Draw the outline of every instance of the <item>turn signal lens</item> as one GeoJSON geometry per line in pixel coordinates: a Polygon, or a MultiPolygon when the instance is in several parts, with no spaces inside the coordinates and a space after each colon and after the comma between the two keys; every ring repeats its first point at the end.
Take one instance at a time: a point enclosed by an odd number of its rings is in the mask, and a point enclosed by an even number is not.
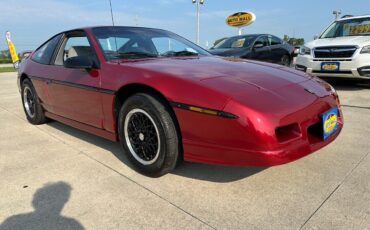
{"type": "Polygon", "coordinates": [[[204,113],[212,115],[218,115],[218,112],[216,111],[205,109],[204,109],[197,107],[190,106],[189,109],[189,110],[197,112],[204,113]]]}

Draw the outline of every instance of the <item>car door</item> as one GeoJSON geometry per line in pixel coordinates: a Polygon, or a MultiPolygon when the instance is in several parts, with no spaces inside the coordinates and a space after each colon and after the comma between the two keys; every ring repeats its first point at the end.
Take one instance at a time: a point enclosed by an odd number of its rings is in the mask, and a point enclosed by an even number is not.
{"type": "Polygon", "coordinates": [[[271,57],[270,58],[272,62],[276,63],[280,63],[281,61],[282,56],[286,54],[287,53],[283,46],[283,41],[280,39],[274,36],[270,36],[272,35],[268,36],[269,41],[271,45],[270,44],[271,54],[270,52],[271,57]]]}
{"type": "Polygon", "coordinates": [[[32,55],[30,59],[34,64],[27,66],[27,73],[31,80],[39,98],[40,102],[42,106],[45,111],[51,111],[52,109],[49,92],[48,85],[50,81],[50,72],[52,72],[52,68],[50,64],[52,58],[56,48],[58,45],[62,36],[60,33],[46,42],[37,49],[32,55]]]}
{"type": "Polygon", "coordinates": [[[99,128],[102,128],[103,124],[102,101],[100,90],[101,77],[99,67],[99,62],[92,46],[85,32],[81,31],[74,31],[66,34],[55,57],[55,59],[50,71],[52,74],[51,78],[52,80],[49,86],[50,101],[51,101],[53,113],[60,116],[89,125],[99,128]],[[65,68],[64,64],[66,60],[78,56],[86,56],[92,59],[96,68],[88,69],[65,68]]]}
{"type": "Polygon", "coordinates": [[[257,38],[253,46],[251,54],[251,59],[263,61],[270,61],[271,56],[270,53],[270,49],[269,42],[267,36],[264,35],[257,38]],[[264,46],[260,47],[256,47],[256,44],[261,44],[264,46]]]}

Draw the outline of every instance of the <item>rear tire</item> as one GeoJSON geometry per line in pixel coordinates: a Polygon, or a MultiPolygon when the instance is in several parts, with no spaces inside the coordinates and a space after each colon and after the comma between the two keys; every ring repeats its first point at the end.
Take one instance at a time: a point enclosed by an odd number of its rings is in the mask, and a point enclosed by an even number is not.
{"type": "Polygon", "coordinates": [[[27,78],[23,80],[21,87],[21,95],[23,108],[26,115],[27,120],[32,124],[37,125],[45,123],[47,120],[44,114],[44,112],[39,99],[31,81],[27,78]]]}
{"type": "Polygon", "coordinates": [[[179,141],[176,128],[175,123],[171,116],[169,109],[163,101],[155,95],[139,93],[128,98],[122,106],[119,113],[118,126],[118,130],[120,142],[125,152],[138,171],[148,176],[155,177],[161,176],[173,170],[176,166],[179,155],[179,141]]]}
{"type": "Polygon", "coordinates": [[[289,67],[291,62],[290,59],[289,55],[286,54],[282,56],[281,59],[280,64],[284,66],[288,66],[289,67]]]}

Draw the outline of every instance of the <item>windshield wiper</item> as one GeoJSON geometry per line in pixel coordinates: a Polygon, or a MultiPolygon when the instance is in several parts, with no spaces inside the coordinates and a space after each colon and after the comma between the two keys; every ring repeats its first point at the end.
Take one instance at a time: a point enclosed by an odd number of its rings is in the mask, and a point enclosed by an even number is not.
{"type": "Polygon", "coordinates": [[[150,57],[148,58],[158,57],[158,55],[153,53],[141,52],[118,52],[113,55],[120,58],[141,58],[150,57]]]}
{"type": "Polygon", "coordinates": [[[184,50],[182,51],[176,51],[178,52],[173,51],[169,51],[161,55],[162,56],[169,57],[176,56],[174,57],[181,56],[197,56],[200,54],[189,51],[184,50]]]}

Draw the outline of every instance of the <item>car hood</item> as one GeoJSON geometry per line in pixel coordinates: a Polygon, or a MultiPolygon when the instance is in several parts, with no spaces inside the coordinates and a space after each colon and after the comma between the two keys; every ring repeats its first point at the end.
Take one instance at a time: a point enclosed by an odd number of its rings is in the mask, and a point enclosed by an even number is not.
{"type": "Polygon", "coordinates": [[[370,45],[370,36],[347,36],[347,37],[327,38],[321,39],[317,39],[313,41],[307,43],[306,46],[309,48],[321,47],[326,46],[349,46],[356,45],[360,47],[362,47],[366,45],[370,45]]]}
{"type": "Polygon", "coordinates": [[[269,111],[273,112],[273,108],[289,107],[293,109],[304,106],[316,99],[325,96],[329,94],[327,90],[308,75],[290,68],[272,64],[236,58],[224,58],[212,56],[204,57],[154,59],[146,61],[135,62],[135,66],[148,71],[190,81],[221,93],[231,99],[246,105],[251,105],[251,101],[255,101],[254,108],[261,111],[266,109],[258,106],[263,106],[257,101],[274,101],[281,104],[274,104],[269,111]],[[256,101],[256,97],[260,97],[256,101]]]}
{"type": "Polygon", "coordinates": [[[223,78],[236,80],[241,83],[243,82],[247,84],[252,85],[257,88],[261,88],[270,89],[279,88],[286,85],[302,82],[307,80],[311,77],[298,71],[278,65],[255,61],[236,58],[224,58],[213,56],[202,57],[174,58],[165,58],[153,59],[145,61],[141,61],[133,62],[132,65],[138,68],[159,74],[171,75],[173,77],[202,82],[205,84],[207,80],[212,79],[215,81],[222,81],[223,78]]]}

